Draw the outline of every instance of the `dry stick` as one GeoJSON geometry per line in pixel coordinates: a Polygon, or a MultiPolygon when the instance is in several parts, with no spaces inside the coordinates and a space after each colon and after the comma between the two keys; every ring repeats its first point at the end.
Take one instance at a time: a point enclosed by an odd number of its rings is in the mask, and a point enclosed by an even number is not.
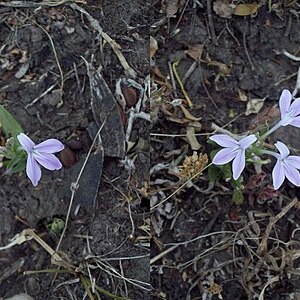
{"type": "Polygon", "coordinates": [[[76,182],[71,184],[71,192],[72,192],[70,201],[69,205],[65,222],[65,225],[56,248],[56,251],[58,251],[60,247],[61,243],[63,239],[67,228],[70,215],[76,191],[79,185],[79,181],[82,175],[89,158],[91,154],[92,150],[95,145],[97,140],[100,135],[100,133],[104,126],[106,122],[106,117],[105,119],[98,131],[94,139],[87,155],[84,162],[82,167],[77,178],[76,182]]]}
{"type": "Polygon", "coordinates": [[[106,42],[110,45],[117,56],[125,72],[125,75],[132,78],[136,78],[136,72],[131,68],[123,55],[120,50],[121,49],[120,45],[115,42],[109,35],[104,32],[98,21],[91,16],[88,12],[79,6],[73,3],[74,4],[70,4],[70,7],[74,9],[79,11],[86,16],[90,23],[93,28],[103,37],[106,42]]]}
{"type": "Polygon", "coordinates": [[[278,213],[275,217],[271,217],[270,220],[270,221],[266,228],[265,233],[259,246],[257,252],[258,255],[262,255],[267,249],[267,242],[272,229],[276,222],[280,220],[288,211],[298,203],[298,199],[296,198],[292,201],[282,209],[280,213],[278,213]]]}
{"type": "Polygon", "coordinates": [[[246,34],[248,29],[248,23],[247,26],[243,33],[243,44],[246,55],[248,60],[251,67],[251,70],[254,71],[255,69],[255,67],[252,61],[247,48],[246,38],[246,34]]]}
{"type": "Polygon", "coordinates": [[[207,8],[208,24],[210,33],[212,42],[214,45],[218,45],[218,44],[215,32],[213,20],[212,16],[212,12],[211,8],[212,4],[211,5],[211,0],[207,0],[206,2],[207,4],[207,8]]]}

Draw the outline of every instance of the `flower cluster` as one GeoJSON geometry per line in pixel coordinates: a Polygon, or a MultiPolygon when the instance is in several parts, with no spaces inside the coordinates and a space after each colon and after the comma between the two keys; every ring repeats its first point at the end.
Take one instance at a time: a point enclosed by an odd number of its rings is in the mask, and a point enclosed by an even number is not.
{"type": "Polygon", "coordinates": [[[283,90],[279,101],[279,105],[281,117],[280,121],[268,131],[261,136],[252,134],[242,138],[234,138],[226,134],[217,134],[210,137],[210,139],[225,149],[219,151],[214,157],[212,163],[216,165],[222,165],[233,161],[232,168],[233,179],[237,180],[245,167],[246,159],[246,150],[251,155],[254,149],[261,154],[268,154],[278,159],[272,171],[273,185],[276,191],[283,183],[286,177],[291,183],[297,186],[300,186],[300,157],[291,155],[289,149],[284,143],[278,141],[274,144],[279,153],[265,149],[263,143],[267,136],[280,127],[290,125],[300,128],[300,98],[296,99],[292,102],[292,94],[287,90],[283,90]]]}

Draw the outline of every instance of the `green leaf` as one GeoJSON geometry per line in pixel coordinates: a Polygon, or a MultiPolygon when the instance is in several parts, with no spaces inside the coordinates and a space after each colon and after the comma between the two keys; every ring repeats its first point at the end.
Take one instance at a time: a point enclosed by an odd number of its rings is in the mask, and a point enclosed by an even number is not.
{"type": "Polygon", "coordinates": [[[220,168],[214,165],[210,165],[212,166],[208,167],[208,174],[209,182],[212,183],[213,183],[220,179],[222,176],[221,174],[222,172],[220,168]]]}
{"type": "Polygon", "coordinates": [[[0,105],[0,122],[3,129],[4,133],[7,138],[9,137],[13,137],[16,138],[18,134],[24,131],[21,126],[13,116],[8,112],[4,106],[0,105]]]}
{"type": "Polygon", "coordinates": [[[26,165],[26,159],[23,157],[14,157],[9,161],[4,163],[4,164],[8,170],[9,168],[12,172],[13,173],[17,173],[24,170],[26,165]]]}
{"type": "Polygon", "coordinates": [[[243,203],[244,199],[244,197],[242,191],[240,189],[236,189],[233,191],[233,195],[232,198],[233,202],[237,205],[241,205],[243,203]]]}

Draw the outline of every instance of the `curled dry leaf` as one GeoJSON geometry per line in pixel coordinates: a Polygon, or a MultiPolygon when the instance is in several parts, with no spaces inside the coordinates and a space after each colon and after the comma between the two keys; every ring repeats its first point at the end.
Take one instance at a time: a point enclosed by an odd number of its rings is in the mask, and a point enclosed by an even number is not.
{"type": "Polygon", "coordinates": [[[192,122],[187,125],[187,129],[186,136],[188,141],[190,145],[192,150],[198,150],[202,147],[201,146],[199,143],[195,134],[195,126],[193,126],[192,122]]]}
{"type": "Polygon", "coordinates": [[[218,0],[213,3],[213,9],[216,14],[223,18],[228,18],[229,20],[232,16],[234,12],[234,5],[229,3],[228,1],[224,0],[218,0]]]}
{"type": "Polygon", "coordinates": [[[248,101],[246,110],[245,115],[247,116],[253,113],[258,113],[263,106],[264,104],[264,102],[267,97],[266,97],[262,99],[257,98],[251,99],[248,101]]]}
{"type": "Polygon", "coordinates": [[[186,119],[193,121],[197,121],[201,120],[201,117],[195,117],[192,115],[191,114],[183,105],[180,105],[180,107],[182,110],[186,119]]]}
{"type": "Polygon", "coordinates": [[[162,9],[166,15],[167,18],[171,18],[171,17],[175,16],[179,9],[184,5],[185,1],[186,0],[163,0],[162,3],[162,9]]]}
{"type": "Polygon", "coordinates": [[[253,3],[251,4],[238,4],[234,9],[234,15],[241,16],[247,16],[255,14],[260,6],[258,3],[253,3]]]}
{"type": "Polygon", "coordinates": [[[152,59],[153,58],[155,54],[158,49],[158,45],[157,41],[154,37],[150,36],[150,59],[152,59]]]}
{"type": "Polygon", "coordinates": [[[201,44],[196,44],[192,46],[190,46],[188,50],[185,50],[185,53],[191,57],[194,60],[199,63],[201,62],[201,59],[203,51],[203,45],[201,44]]]}
{"type": "Polygon", "coordinates": [[[248,98],[245,92],[239,89],[238,88],[238,92],[239,100],[243,102],[247,102],[248,98]]]}

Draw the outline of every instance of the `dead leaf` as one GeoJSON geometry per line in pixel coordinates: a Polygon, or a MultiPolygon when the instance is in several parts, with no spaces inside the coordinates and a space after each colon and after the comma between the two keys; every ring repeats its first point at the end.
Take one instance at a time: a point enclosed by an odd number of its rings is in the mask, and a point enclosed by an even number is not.
{"type": "Polygon", "coordinates": [[[231,67],[226,65],[226,64],[216,61],[211,60],[208,54],[206,55],[207,65],[210,66],[214,66],[218,67],[220,75],[225,76],[230,75],[231,71],[231,67]]]}
{"type": "Polygon", "coordinates": [[[158,45],[157,41],[154,37],[150,36],[150,59],[152,59],[153,58],[155,54],[158,49],[158,45]]]}
{"type": "Polygon", "coordinates": [[[192,115],[190,113],[183,105],[180,105],[180,107],[182,110],[186,119],[193,121],[197,121],[201,120],[201,117],[195,117],[192,115]]]}
{"type": "Polygon", "coordinates": [[[248,101],[246,110],[245,115],[247,116],[253,113],[258,113],[263,106],[264,102],[267,97],[266,97],[262,99],[257,98],[251,99],[248,101]]]}
{"type": "Polygon", "coordinates": [[[189,143],[191,147],[191,149],[196,151],[200,149],[201,147],[201,145],[199,143],[195,134],[195,127],[193,126],[188,125],[187,128],[186,136],[189,143]]]}
{"type": "Polygon", "coordinates": [[[213,9],[216,14],[223,18],[227,18],[229,19],[231,18],[233,13],[234,13],[234,5],[225,0],[218,0],[213,3],[213,9]]]}
{"type": "Polygon", "coordinates": [[[247,102],[248,98],[245,92],[239,89],[238,90],[239,100],[243,102],[247,102]]]}
{"type": "Polygon", "coordinates": [[[167,18],[171,18],[171,17],[175,16],[179,9],[184,5],[185,1],[186,0],[163,0],[162,3],[162,9],[166,15],[167,18]]]}
{"type": "Polygon", "coordinates": [[[199,63],[201,62],[201,60],[203,49],[203,45],[201,44],[196,44],[192,46],[190,46],[188,50],[185,50],[185,53],[191,57],[194,60],[199,63]]]}
{"type": "Polygon", "coordinates": [[[234,11],[234,15],[241,16],[248,16],[256,13],[257,11],[260,6],[258,3],[253,3],[251,4],[239,4],[235,7],[234,11]]]}

